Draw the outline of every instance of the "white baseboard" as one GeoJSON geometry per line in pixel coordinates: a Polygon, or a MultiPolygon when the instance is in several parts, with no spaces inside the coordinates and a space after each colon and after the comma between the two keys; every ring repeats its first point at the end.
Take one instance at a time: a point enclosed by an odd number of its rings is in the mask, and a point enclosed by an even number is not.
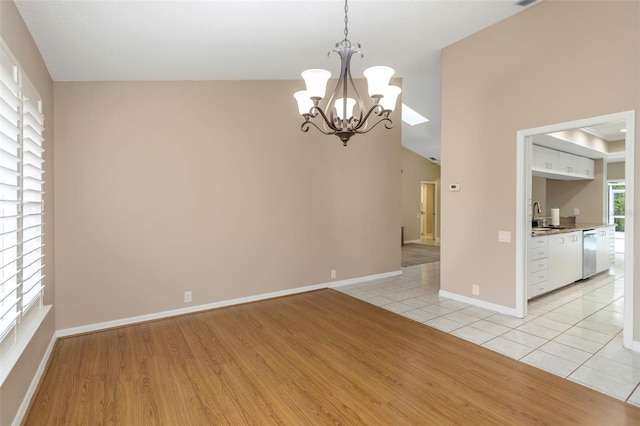
{"type": "Polygon", "coordinates": [[[328,288],[336,288],[354,284],[366,282],[374,280],[386,278],[395,276],[402,275],[402,271],[400,270],[377,274],[367,276],[344,280],[336,281],[329,283],[328,288]]]}
{"type": "Polygon", "coordinates": [[[442,290],[439,290],[439,296],[447,298],[465,303],[482,308],[498,312],[499,313],[512,316],[517,317],[517,312],[515,308],[509,308],[504,306],[491,303],[480,300],[473,298],[442,290]]]}
{"type": "Polygon", "coordinates": [[[64,337],[91,332],[143,322],[212,309],[274,298],[321,289],[328,288],[333,288],[402,274],[400,270],[391,272],[359,277],[337,281],[322,283],[314,285],[267,293],[217,302],[150,314],[132,317],[75,327],[57,330],[56,337],[64,337]]]}
{"type": "Polygon", "coordinates": [[[47,348],[27,391],[12,423],[13,426],[19,426],[21,423],[29,407],[29,405],[36,391],[41,378],[44,372],[57,340],[57,335],[54,333],[47,348]]]}
{"type": "Polygon", "coordinates": [[[420,243],[423,241],[420,239],[416,239],[418,240],[410,240],[404,241],[404,244],[413,243],[420,243]]]}

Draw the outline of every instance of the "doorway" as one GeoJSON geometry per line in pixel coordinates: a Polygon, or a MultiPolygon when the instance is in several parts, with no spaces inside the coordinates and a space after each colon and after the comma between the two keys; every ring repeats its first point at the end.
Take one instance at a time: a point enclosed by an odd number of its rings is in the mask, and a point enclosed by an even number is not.
{"type": "Polygon", "coordinates": [[[420,221],[420,232],[421,242],[426,243],[433,242],[438,240],[437,229],[437,225],[436,186],[435,182],[429,182],[421,181],[421,188],[420,221]]]}
{"type": "MultiPolygon", "coordinates": [[[[625,205],[624,218],[625,254],[629,259],[633,259],[634,195],[635,128],[635,111],[631,110],[619,113],[517,131],[517,155],[516,196],[518,201],[516,212],[516,314],[524,318],[527,314],[527,280],[528,272],[527,255],[531,238],[532,224],[531,220],[532,214],[532,149],[534,136],[585,128],[616,122],[624,121],[626,131],[624,156],[625,166],[625,205]]],[[[625,347],[640,352],[640,342],[636,343],[633,339],[636,313],[633,305],[635,285],[633,281],[634,273],[634,262],[630,261],[624,263],[624,274],[627,278],[624,282],[624,298],[623,343],[625,347]]]]}

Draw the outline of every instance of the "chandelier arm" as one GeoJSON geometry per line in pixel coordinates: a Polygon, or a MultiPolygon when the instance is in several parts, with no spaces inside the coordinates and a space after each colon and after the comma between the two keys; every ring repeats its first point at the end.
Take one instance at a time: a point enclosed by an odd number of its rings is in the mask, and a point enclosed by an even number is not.
{"type": "MultiPolygon", "coordinates": [[[[333,124],[326,116],[324,111],[319,107],[315,106],[311,108],[312,117],[316,118],[318,114],[322,117],[323,121],[323,125],[328,126],[332,131],[336,131],[341,130],[333,124]]],[[[311,123],[315,126],[319,128],[315,123],[311,123]]],[[[323,133],[328,134],[333,134],[331,133],[325,133],[323,130],[323,133]]]]}
{"type": "MultiPolygon", "coordinates": [[[[355,130],[359,130],[362,127],[366,125],[371,114],[373,113],[378,116],[384,116],[385,119],[391,122],[391,121],[388,117],[388,112],[385,116],[385,111],[383,110],[381,105],[377,104],[374,104],[368,111],[362,120],[355,128],[355,130]]],[[[377,125],[380,121],[376,123],[377,125]]]]}
{"type": "MultiPolygon", "coordinates": [[[[364,102],[354,82],[351,74],[350,65],[351,56],[355,53],[359,53],[362,58],[364,56],[359,49],[361,45],[357,44],[357,48],[351,49],[346,68],[345,89],[347,85],[346,78],[351,86],[354,92],[356,101],[358,105],[358,117],[356,120],[358,123],[357,128],[362,127],[363,121],[366,122],[366,116],[363,120],[363,111],[365,110],[364,102]]],[[[346,89],[345,90],[346,95],[346,89]]]]}
{"type": "Polygon", "coordinates": [[[363,134],[367,133],[372,130],[380,124],[384,122],[385,124],[385,128],[390,129],[394,128],[393,127],[393,123],[391,119],[387,117],[383,117],[385,118],[382,118],[366,130],[361,130],[357,129],[353,132],[359,134],[363,134]]]}
{"type": "Polygon", "coordinates": [[[326,135],[334,135],[336,131],[331,131],[329,132],[324,130],[318,126],[315,122],[309,121],[304,121],[301,126],[301,130],[304,132],[308,132],[309,128],[310,125],[314,126],[317,130],[326,135]]]}
{"type": "Polygon", "coordinates": [[[333,105],[335,100],[339,97],[340,90],[346,83],[342,76],[344,65],[344,51],[348,40],[344,39],[346,40],[341,43],[336,43],[335,48],[329,52],[329,56],[333,52],[338,54],[340,58],[341,64],[341,69],[339,77],[334,89],[329,98],[326,104],[327,113],[329,116],[330,120],[326,120],[332,123],[336,120],[336,117],[333,105]]]}

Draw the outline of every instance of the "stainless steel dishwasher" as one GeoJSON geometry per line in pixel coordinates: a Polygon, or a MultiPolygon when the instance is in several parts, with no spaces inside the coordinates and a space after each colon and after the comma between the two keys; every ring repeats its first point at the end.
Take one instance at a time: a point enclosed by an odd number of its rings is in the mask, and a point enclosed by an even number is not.
{"type": "Polygon", "coordinates": [[[596,230],[591,229],[589,230],[583,230],[583,274],[582,278],[584,279],[588,278],[592,276],[596,273],[596,264],[597,242],[597,234],[596,230]]]}

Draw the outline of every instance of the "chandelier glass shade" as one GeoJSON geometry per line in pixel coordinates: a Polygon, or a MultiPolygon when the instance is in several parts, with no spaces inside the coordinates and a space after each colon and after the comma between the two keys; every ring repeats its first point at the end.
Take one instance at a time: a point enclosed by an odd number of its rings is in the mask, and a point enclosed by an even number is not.
{"type": "Polygon", "coordinates": [[[328,71],[321,69],[311,69],[301,72],[307,89],[294,93],[299,112],[305,119],[300,128],[305,133],[312,126],[324,134],[338,136],[345,147],[353,135],[366,133],[384,122],[384,128],[391,129],[394,125],[389,115],[395,108],[398,97],[401,91],[400,87],[388,85],[395,71],[389,66],[374,66],[366,69],[363,73],[367,81],[371,107],[366,105],[354,83],[350,67],[351,59],[354,54],[362,56],[359,44],[352,45],[348,39],[347,16],[348,6],[345,0],[345,37],[341,42],[337,43],[332,51],[340,56],[341,66],[336,87],[326,102],[322,102],[325,98],[327,84],[332,74],[328,71]]]}

